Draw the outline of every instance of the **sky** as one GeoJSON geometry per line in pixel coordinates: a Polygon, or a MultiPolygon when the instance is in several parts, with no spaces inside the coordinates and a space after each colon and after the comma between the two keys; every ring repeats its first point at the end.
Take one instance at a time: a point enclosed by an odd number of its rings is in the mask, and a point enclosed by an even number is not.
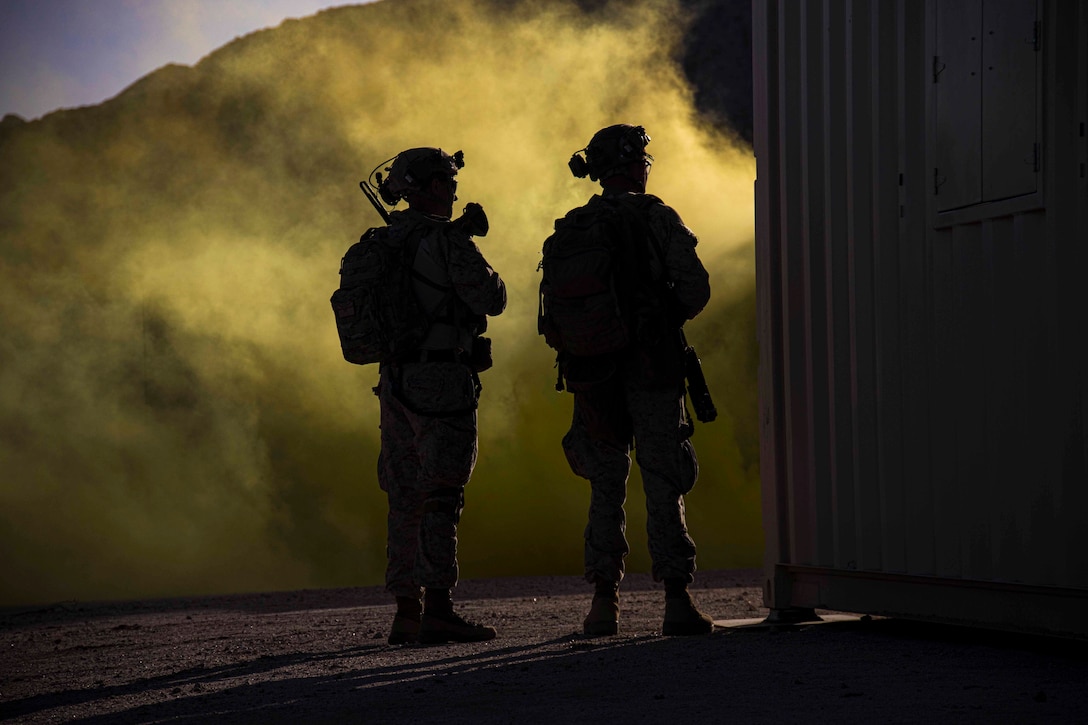
{"type": "Polygon", "coordinates": [[[112,97],[137,80],[168,63],[192,65],[212,51],[238,37],[260,29],[279,25],[285,19],[309,16],[325,8],[373,1],[287,0],[37,0],[0,0],[0,117],[13,113],[30,122],[54,110],[97,104],[112,97]]]}

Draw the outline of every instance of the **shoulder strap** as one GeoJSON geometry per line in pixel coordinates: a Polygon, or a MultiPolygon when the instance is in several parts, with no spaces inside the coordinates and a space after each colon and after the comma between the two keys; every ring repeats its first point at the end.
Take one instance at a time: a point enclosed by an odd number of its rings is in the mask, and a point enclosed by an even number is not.
{"type": "Polygon", "coordinates": [[[418,256],[419,247],[422,241],[423,234],[416,233],[411,235],[405,243],[402,250],[403,257],[403,261],[408,270],[409,275],[413,278],[436,290],[443,292],[449,291],[451,287],[440,283],[428,277],[416,268],[416,260],[418,256]]]}
{"type": "Polygon", "coordinates": [[[413,228],[409,237],[404,246],[405,261],[408,271],[409,277],[443,294],[443,296],[435,306],[433,315],[427,315],[427,319],[431,323],[442,320],[444,315],[456,322],[456,306],[452,304],[455,295],[452,285],[444,285],[429,277],[416,268],[416,262],[420,245],[426,233],[425,229],[413,228]]]}
{"type": "MultiPolygon", "coordinates": [[[[664,275],[666,269],[664,254],[657,236],[645,216],[644,209],[634,206],[639,202],[628,202],[622,199],[617,199],[613,203],[628,230],[632,231],[631,237],[645,240],[646,251],[655,256],[664,275]]],[[[648,258],[640,254],[634,255],[639,275],[644,279],[668,289],[668,285],[664,277],[655,280],[648,258]]],[[[657,197],[652,197],[655,202],[657,197]]]]}

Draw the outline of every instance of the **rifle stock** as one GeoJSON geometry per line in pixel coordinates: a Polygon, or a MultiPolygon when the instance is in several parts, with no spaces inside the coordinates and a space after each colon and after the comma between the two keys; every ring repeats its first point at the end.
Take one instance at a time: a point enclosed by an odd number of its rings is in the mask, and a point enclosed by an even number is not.
{"type": "Polygon", "coordinates": [[[681,329],[681,338],[684,349],[684,369],[688,395],[690,396],[697,420],[704,423],[712,422],[717,416],[717,411],[708,388],[698,355],[694,347],[688,344],[686,338],[681,329]]]}

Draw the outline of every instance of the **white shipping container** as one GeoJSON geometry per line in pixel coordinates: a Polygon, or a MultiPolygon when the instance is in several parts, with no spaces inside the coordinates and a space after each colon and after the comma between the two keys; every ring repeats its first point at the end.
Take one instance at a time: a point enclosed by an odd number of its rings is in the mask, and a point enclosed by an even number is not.
{"type": "Polygon", "coordinates": [[[1088,635],[1088,308],[1088,4],[1079,0],[753,0],[754,144],[757,158],[756,230],[760,349],[761,468],[765,537],[765,603],[780,617],[815,607],[1031,631],[1088,635]]]}

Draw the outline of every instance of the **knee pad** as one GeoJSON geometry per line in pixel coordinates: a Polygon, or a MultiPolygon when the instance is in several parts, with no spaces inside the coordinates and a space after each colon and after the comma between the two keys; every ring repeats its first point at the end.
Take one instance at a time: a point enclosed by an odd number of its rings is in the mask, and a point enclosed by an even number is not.
{"type": "Polygon", "coordinates": [[[426,498],[423,505],[424,514],[439,513],[450,515],[456,524],[458,522],[464,506],[464,490],[453,490],[447,489],[431,492],[426,498]]]}
{"type": "Polygon", "coordinates": [[[584,445],[584,441],[579,439],[572,430],[565,435],[562,440],[562,448],[569,466],[574,474],[582,478],[589,479],[588,468],[585,461],[586,446],[584,445]]]}
{"type": "Polygon", "coordinates": [[[681,446],[680,462],[681,466],[681,494],[687,494],[693,489],[698,479],[699,471],[699,466],[697,457],[693,446],[689,440],[684,440],[681,446]]]}

